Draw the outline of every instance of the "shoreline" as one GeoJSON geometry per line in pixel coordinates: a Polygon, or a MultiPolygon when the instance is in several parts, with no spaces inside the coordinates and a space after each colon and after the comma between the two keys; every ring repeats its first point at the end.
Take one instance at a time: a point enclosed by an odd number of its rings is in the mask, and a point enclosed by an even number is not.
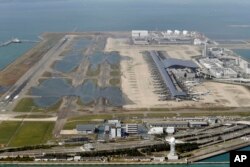
{"type": "MultiPolygon", "coordinates": [[[[73,162],[71,161],[69,162],[65,161],[67,162],[31,162],[33,163],[25,162],[12,162],[14,163],[8,162],[4,163],[0,162],[0,166],[3,165],[67,165],[65,166],[70,165],[164,165],[168,164],[175,165],[183,165],[188,164],[185,162],[149,162],[129,162],[92,162],[94,163],[86,162],[73,162]]],[[[230,162],[226,162],[227,161],[223,162],[212,162],[192,163],[187,163],[189,164],[227,164],[230,162]]]]}

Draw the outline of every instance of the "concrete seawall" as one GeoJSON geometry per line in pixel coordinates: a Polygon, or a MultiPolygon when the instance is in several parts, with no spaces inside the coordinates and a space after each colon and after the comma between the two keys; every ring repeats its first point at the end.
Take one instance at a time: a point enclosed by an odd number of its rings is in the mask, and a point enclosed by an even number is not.
{"type": "Polygon", "coordinates": [[[199,161],[205,159],[215,156],[225,153],[230,151],[239,149],[245,147],[249,146],[250,144],[250,142],[246,142],[248,143],[245,143],[237,145],[224,149],[214,152],[201,155],[193,157],[188,159],[188,163],[191,163],[199,161]]]}

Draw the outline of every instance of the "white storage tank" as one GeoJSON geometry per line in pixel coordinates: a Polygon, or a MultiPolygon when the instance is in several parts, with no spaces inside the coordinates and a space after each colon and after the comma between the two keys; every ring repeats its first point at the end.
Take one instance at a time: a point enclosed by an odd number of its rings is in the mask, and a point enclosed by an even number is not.
{"type": "Polygon", "coordinates": [[[184,36],[188,35],[188,31],[187,30],[183,30],[183,34],[184,36]]]}
{"type": "Polygon", "coordinates": [[[175,30],[174,33],[176,35],[180,35],[181,32],[179,30],[175,30]]]}
{"type": "Polygon", "coordinates": [[[174,32],[171,30],[167,30],[167,34],[170,35],[174,32]]]}
{"type": "Polygon", "coordinates": [[[173,127],[167,127],[165,131],[167,132],[165,133],[172,134],[175,132],[175,128],[173,127]]]}

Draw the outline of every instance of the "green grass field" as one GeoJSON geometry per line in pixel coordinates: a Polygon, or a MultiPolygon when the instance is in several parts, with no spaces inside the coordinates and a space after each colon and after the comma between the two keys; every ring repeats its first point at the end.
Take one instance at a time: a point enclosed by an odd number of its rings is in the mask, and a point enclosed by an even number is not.
{"type": "Polygon", "coordinates": [[[113,70],[120,70],[120,64],[112,64],[114,65],[110,65],[110,68],[113,70]]]}
{"type": "Polygon", "coordinates": [[[54,128],[54,123],[52,122],[24,122],[18,130],[16,134],[15,134],[10,142],[9,146],[14,147],[32,145],[43,144],[47,142],[47,140],[51,138],[52,134],[53,126],[54,128]]]}
{"type": "Polygon", "coordinates": [[[32,98],[22,98],[15,107],[14,110],[16,112],[48,112],[55,111],[60,107],[61,103],[61,101],[57,102],[54,106],[47,108],[39,108],[34,102],[32,98]]]}
{"type": "Polygon", "coordinates": [[[110,74],[110,76],[119,76],[120,75],[120,71],[111,71],[110,74]]]}
{"type": "Polygon", "coordinates": [[[6,145],[11,138],[13,136],[17,129],[20,125],[21,122],[16,122],[8,121],[10,122],[4,121],[0,123],[0,144],[2,144],[6,145]]]}
{"type": "Polygon", "coordinates": [[[39,114],[35,114],[27,115],[29,114],[25,115],[19,115],[14,117],[17,118],[49,118],[54,117],[52,115],[48,115],[42,114],[44,115],[39,114]]]}
{"type": "Polygon", "coordinates": [[[118,78],[113,78],[109,80],[110,85],[115,86],[120,84],[120,79],[118,78]]]}

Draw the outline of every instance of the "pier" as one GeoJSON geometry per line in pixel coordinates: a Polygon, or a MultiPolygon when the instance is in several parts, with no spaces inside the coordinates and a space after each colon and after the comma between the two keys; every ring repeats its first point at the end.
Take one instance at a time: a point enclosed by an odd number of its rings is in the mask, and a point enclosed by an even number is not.
{"type": "Polygon", "coordinates": [[[6,42],[0,44],[0,47],[2,47],[10,45],[14,43],[25,43],[23,42],[28,43],[37,43],[41,41],[31,40],[21,40],[17,38],[13,38],[15,39],[12,39],[6,42]]]}

